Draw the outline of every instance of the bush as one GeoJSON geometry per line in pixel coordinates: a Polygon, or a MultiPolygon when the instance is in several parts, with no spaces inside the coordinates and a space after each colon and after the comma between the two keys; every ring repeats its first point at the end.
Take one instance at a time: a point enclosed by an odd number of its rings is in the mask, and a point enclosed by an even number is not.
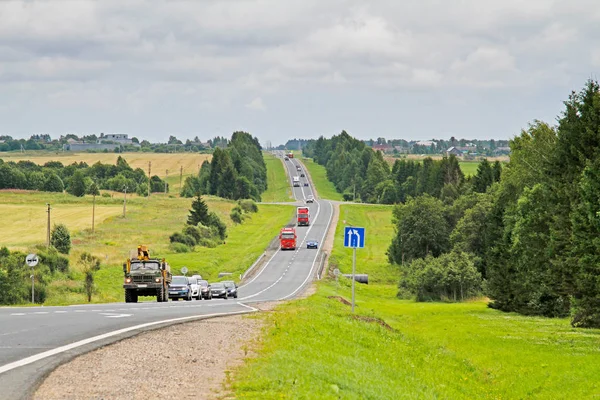
{"type": "Polygon", "coordinates": [[[231,212],[230,215],[231,220],[236,224],[240,224],[243,222],[244,218],[240,207],[234,207],[231,212]]]}
{"type": "Polygon", "coordinates": [[[461,301],[481,294],[482,278],[475,266],[476,257],[469,253],[453,252],[444,254],[436,259],[430,255],[423,259],[416,259],[403,269],[399,285],[399,296],[403,297],[409,294],[416,297],[416,301],[438,301],[442,300],[453,301],[461,301]]]}
{"type": "Polygon", "coordinates": [[[68,273],[69,269],[69,258],[62,255],[54,248],[46,249],[38,245],[37,249],[37,253],[42,263],[48,266],[49,270],[53,273],[57,271],[63,273],[68,273]]]}
{"type": "Polygon", "coordinates": [[[206,238],[201,238],[198,244],[201,246],[209,248],[213,248],[217,247],[219,243],[218,243],[214,240],[213,240],[206,238]]]}
{"type": "Polygon", "coordinates": [[[55,224],[52,230],[51,235],[51,245],[57,249],[61,253],[65,254],[69,254],[71,247],[71,239],[69,231],[64,224],[55,224]]]}
{"type": "Polygon", "coordinates": [[[197,244],[199,242],[202,237],[202,233],[198,227],[190,225],[186,225],[183,230],[183,234],[189,236],[193,237],[197,244]]]}
{"type": "Polygon", "coordinates": [[[191,249],[186,245],[182,243],[176,242],[172,243],[171,242],[170,249],[175,253],[187,253],[191,251],[191,249]]]}
{"type": "Polygon", "coordinates": [[[238,203],[242,210],[247,213],[254,213],[258,212],[258,207],[255,201],[254,201],[250,199],[246,199],[244,200],[240,200],[238,203]]]}
{"type": "Polygon", "coordinates": [[[190,247],[194,247],[197,243],[194,237],[185,234],[180,232],[174,232],[170,237],[171,244],[172,243],[181,243],[185,245],[190,247]]]}
{"type": "Polygon", "coordinates": [[[216,228],[218,232],[219,237],[223,240],[227,237],[227,233],[226,232],[227,228],[224,222],[222,222],[218,215],[214,212],[210,211],[208,217],[208,225],[216,228]]]}
{"type": "Polygon", "coordinates": [[[103,193],[102,192],[101,197],[107,198],[111,198],[112,197],[110,193],[105,193],[107,192],[103,193]]]}

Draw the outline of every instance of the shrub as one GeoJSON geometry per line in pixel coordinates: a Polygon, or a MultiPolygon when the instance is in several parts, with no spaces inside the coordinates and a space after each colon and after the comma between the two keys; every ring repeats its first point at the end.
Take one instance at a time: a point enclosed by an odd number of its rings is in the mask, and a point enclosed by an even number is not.
{"type": "Polygon", "coordinates": [[[172,243],[181,243],[186,245],[190,247],[194,247],[197,243],[194,237],[185,234],[180,232],[174,232],[170,237],[171,244],[172,243]]]}
{"type": "Polygon", "coordinates": [[[436,259],[430,255],[423,259],[416,259],[403,269],[399,285],[399,296],[405,296],[409,294],[416,297],[416,301],[438,301],[442,300],[461,301],[481,294],[482,277],[475,267],[476,257],[469,253],[454,252],[443,254],[436,259]]]}
{"type": "Polygon", "coordinates": [[[218,243],[214,240],[213,240],[206,238],[201,238],[198,244],[201,246],[209,248],[213,248],[217,247],[218,243]]]}
{"type": "Polygon", "coordinates": [[[177,242],[173,242],[172,244],[171,242],[170,249],[175,253],[186,253],[191,251],[191,249],[186,245],[182,243],[177,242]]]}
{"type": "Polygon", "coordinates": [[[208,225],[216,227],[217,230],[220,238],[224,240],[227,236],[226,232],[227,228],[224,222],[222,222],[218,215],[215,212],[211,211],[208,215],[208,225]]]}
{"type": "Polygon", "coordinates": [[[107,198],[111,198],[112,197],[110,193],[105,193],[107,192],[103,193],[102,192],[101,197],[107,198]]]}
{"type": "Polygon", "coordinates": [[[254,213],[258,212],[258,207],[255,201],[254,201],[250,199],[243,199],[245,200],[240,200],[238,203],[242,210],[247,213],[254,213]]]}
{"type": "Polygon", "coordinates": [[[42,263],[48,266],[49,270],[53,273],[57,271],[63,273],[68,273],[69,269],[69,258],[62,255],[54,248],[50,248],[46,249],[38,245],[37,249],[37,253],[42,263]]]}
{"type": "Polygon", "coordinates": [[[69,231],[64,224],[55,224],[52,230],[51,235],[51,245],[57,249],[61,253],[65,254],[69,254],[71,247],[71,239],[69,231]]]}
{"type": "Polygon", "coordinates": [[[236,224],[240,224],[243,222],[244,218],[240,207],[237,207],[233,208],[230,214],[230,217],[232,221],[236,224]]]}
{"type": "Polygon", "coordinates": [[[202,233],[198,227],[190,225],[186,225],[183,230],[183,234],[189,236],[193,237],[195,239],[196,243],[198,243],[202,237],[202,233]]]}

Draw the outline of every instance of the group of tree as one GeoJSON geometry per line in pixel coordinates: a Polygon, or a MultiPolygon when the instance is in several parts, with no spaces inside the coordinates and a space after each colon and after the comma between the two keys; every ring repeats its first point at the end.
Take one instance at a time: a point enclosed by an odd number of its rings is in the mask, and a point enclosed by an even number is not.
{"type": "MultiPolygon", "coordinates": [[[[52,192],[61,192],[65,190],[72,195],[80,197],[87,193],[97,194],[99,189],[134,192],[140,195],[148,195],[148,178],[142,168],[132,169],[125,159],[119,156],[115,165],[105,164],[98,162],[90,166],[86,163],[82,162],[64,166],[60,161],[50,161],[41,166],[30,161],[6,162],[0,159],[0,189],[22,189],[52,192]]],[[[150,178],[150,192],[165,192],[165,181],[155,175],[150,178]]]]}
{"type": "Polygon", "coordinates": [[[242,224],[246,219],[250,218],[250,213],[258,213],[258,206],[253,200],[249,199],[242,200],[238,200],[238,204],[234,207],[232,209],[230,213],[230,218],[234,224],[242,224]]]}
{"type": "Polygon", "coordinates": [[[227,229],[226,225],[214,211],[210,211],[207,204],[202,198],[200,193],[197,193],[195,199],[193,200],[186,224],[182,231],[175,232],[170,237],[171,246],[173,251],[180,253],[190,252],[196,245],[213,248],[224,242],[227,236],[227,229]]]}
{"type": "Polygon", "coordinates": [[[511,159],[498,182],[493,167],[480,165],[479,178],[463,188],[453,200],[439,199],[427,194],[408,198],[404,204],[396,206],[393,213],[396,232],[388,251],[390,261],[402,265],[403,277],[399,288],[421,298],[454,298],[455,293],[468,293],[478,285],[473,269],[481,276],[484,294],[493,300],[489,307],[531,315],[558,317],[571,316],[572,325],[578,327],[600,327],[600,85],[591,79],[581,91],[572,93],[565,103],[565,109],[554,127],[538,120],[510,141],[511,159]],[[456,287],[456,276],[462,277],[456,287]],[[454,289],[449,282],[454,279],[454,289]]]}
{"type": "Polygon", "coordinates": [[[303,153],[325,167],[328,178],[343,195],[344,199],[372,203],[392,204],[405,202],[407,198],[428,194],[436,198],[454,200],[466,186],[474,186],[476,191],[484,192],[489,185],[499,180],[502,167],[499,161],[491,165],[486,159],[480,165],[477,175],[472,178],[466,179],[460,168],[458,160],[454,155],[437,160],[426,158],[421,162],[410,160],[396,159],[391,169],[381,152],[374,150],[363,142],[350,136],[346,131],[329,139],[321,138],[306,146],[303,153]]]}
{"type": "Polygon", "coordinates": [[[215,148],[211,162],[205,161],[202,165],[198,175],[186,178],[185,183],[181,191],[181,197],[192,197],[199,193],[203,195],[207,194],[235,200],[240,199],[252,199],[259,202],[262,194],[267,188],[267,179],[266,166],[258,139],[245,132],[234,132],[225,149],[215,148]]]}

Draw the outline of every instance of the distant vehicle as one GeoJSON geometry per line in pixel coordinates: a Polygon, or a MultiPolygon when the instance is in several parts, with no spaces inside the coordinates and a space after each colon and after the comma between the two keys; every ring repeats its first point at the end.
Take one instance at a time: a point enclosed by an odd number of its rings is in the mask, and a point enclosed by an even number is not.
{"type": "Polygon", "coordinates": [[[286,156],[285,155],[284,160],[289,161],[289,158],[286,156]]]}
{"type": "Polygon", "coordinates": [[[308,187],[309,185],[308,181],[307,183],[306,181],[304,184],[305,187],[308,187]]]}
{"type": "Polygon", "coordinates": [[[306,203],[314,203],[314,197],[311,195],[309,195],[306,200],[306,203]]]}
{"type": "Polygon", "coordinates": [[[307,249],[313,248],[316,249],[318,248],[318,242],[315,240],[308,240],[307,243],[307,249]]]}
{"type": "Polygon", "coordinates": [[[234,281],[223,281],[222,283],[224,284],[227,290],[227,293],[228,297],[238,298],[237,290],[237,286],[234,281]]]}
{"type": "Polygon", "coordinates": [[[196,275],[192,275],[191,278],[195,278],[199,280],[202,280],[203,279],[201,275],[195,274],[196,275]]]}
{"type": "Polygon", "coordinates": [[[300,177],[305,177],[305,175],[306,174],[302,173],[301,172],[300,177]]]}
{"type": "Polygon", "coordinates": [[[300,181],[298,176],[294,176],[293,179],[293,186],[296,187],[300,187],[300,181]]]}
{"type": "Polygon", "coordinates": [[[294,154],[292,152],[288,152],[290,153],[287,153],[287,157],[291,159],[292,158],[294,158],[294,154]]]}
{"type": "Polygon", "coordinates": [[[199,280],[198,282],[200,286],[200,298],[203,299],[207,300],[212,299],[212,295],[210,289],[211,287],[207,280],[199,280]]]}
{"type": "Polygon", "coordinates": [[[308,226],[310,222],[309,221],[309,208],[304,206],[305,207],[297,207],[297,225],[300,226],[308,226]]]}
{"type": "Polygon", "coordinates": [[[301,171],[301,167],[300,166],[296,166],[296,170],[299,171],[301,171]]]}
{"type": "Polygon", "coordinates": [[[280,247],[282,251],[288,249],[295,250],[296,248],[296,241],[297,237],[295,228],[282,228],[279,235],[280,243],[280,247]]]}
{"type": "Polygon", "coordinates": [[[178,300],[181,298],[191,302],[192,298],[192,294],[190,286],[189,278],[184,276],[173,276],[171,283],[169,286],[169,298],[174,300],[178,300]]]}
{"type": "Polygon", "coordinates": [[[227,299],[228,295],[228,292],[225,286],[222,282],[216,282],[218,283],[213,283],[210,285],[211,295],[213,297],[222,298],[227,299]]]}
{"type": "Polygon", "coordinates": [[[194,277],[193,277],[188,278],[188,279],[190,283],[190,287],[191,295],[194,299],[201,300],[201,288],[199,284],[199,279],[194,277]]]}

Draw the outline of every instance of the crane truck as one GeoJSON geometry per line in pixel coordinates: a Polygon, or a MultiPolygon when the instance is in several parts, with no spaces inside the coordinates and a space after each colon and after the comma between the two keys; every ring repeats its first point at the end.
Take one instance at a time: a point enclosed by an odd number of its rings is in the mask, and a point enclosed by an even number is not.
{"type": "Polygon", "coordinates": [[[130,303],[130,302],[137,303],[139,296],[156,296],[158,302],[164,302],[168,301],[168,288],[172,280],[172,276],[169,265],[164,259],[150,258],[148,246],[141,245],[137,247],[137,256],[129,257],[123,265],[125,297],[125,302],[130,303]]]}

